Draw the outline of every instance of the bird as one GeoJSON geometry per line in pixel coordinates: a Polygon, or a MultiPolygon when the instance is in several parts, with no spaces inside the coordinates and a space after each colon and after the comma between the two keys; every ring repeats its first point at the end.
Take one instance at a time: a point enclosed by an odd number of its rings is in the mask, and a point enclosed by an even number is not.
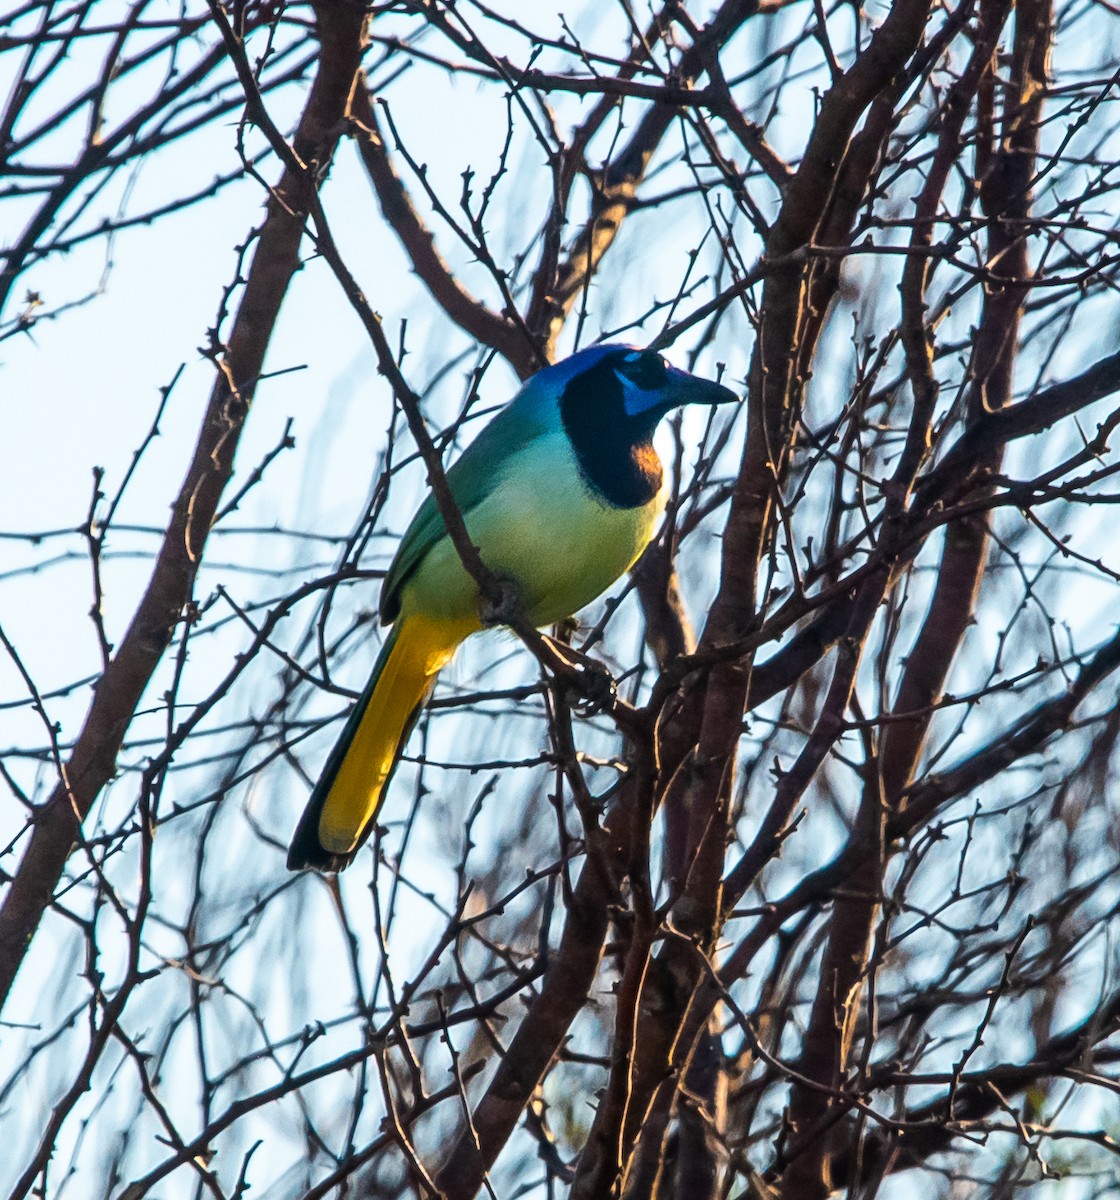
{"type": "MultiPolygon", "coordinates": [[[[484,565],[515,595],[519,612],[537,628],[561,622],[597,598],[634,564],[655,534],[666,503],[665,472],[652,440],[657,424],[670,411],[687,404],[724,404],[740,399],[730,388],[673,366],[657,350],[605,342],[588,347],[533,374],[446,471],[447,483],[484,565]]],[[[382,584],[379,607],[380,622],[391,626],[366,686],[353,707],[297,824],[287,859],[288,868],[335,872],[348,866],[372,831],[389,780],[437,677],[464,640],[486,626],[478,585],[463,565],[431,493],[408,526],[382,584]]]]}

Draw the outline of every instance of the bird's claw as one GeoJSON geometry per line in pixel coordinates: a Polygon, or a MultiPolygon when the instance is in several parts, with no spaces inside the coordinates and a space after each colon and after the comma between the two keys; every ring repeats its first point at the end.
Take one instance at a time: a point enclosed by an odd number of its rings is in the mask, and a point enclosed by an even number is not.
{"type": "Polygon", "coordinates": [[[486,629],[498,626],[515,626],[522,612],[521,597],[512,582],[503,579],[498,581],[500,590],[497,598],[480,597],[478,607],[479,618],[486,629]]]}
{"type": "MultiPolygon", "coordinates": [[[[592,716],[609,709],[617,698],[617,685],[609,669],[600,661],[574,649],[565,642],[539,634],[558,661],[550,664],[558,681],[573,698],[573,710],[581,717],[592,716]]],[[[499,581],[500,591],[496,598],[480,597],[478,608],[479,617],[484,627],[510,626],[517,630],[524,620],[521,596],[512,581],[503,579],[499,581]]]]}
{"type": "Polygon", "coordinates": [[[584,718],[594,716],[611,708],[617,696],[617,684],[610,670],[599,661],[589,658],[574,667],[576,677],[570,686],[572,691],[576,692],[578,697],[573,706],[574,710],[579,717],[584,718]]]}
{"type": "Polygon", "coordinates": [[[565,642],[560,642],[553,638],[546,638],[551,650],[562,663],[562,669],[556,671],[557,679],[572,698],[574,711],[581,717],[593,716],[611,707],[617,697],[617,684],[611,672],[601,661],[575,649],[565,642]]]}

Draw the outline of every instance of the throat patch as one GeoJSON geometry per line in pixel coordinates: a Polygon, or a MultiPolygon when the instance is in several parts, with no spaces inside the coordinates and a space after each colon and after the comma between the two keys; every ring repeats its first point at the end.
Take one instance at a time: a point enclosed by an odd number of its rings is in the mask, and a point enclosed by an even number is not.
{"type": "Polygon", "coordinates": [[[662,464],[652,444],[652,435],[657,422],[657,414],[636,419],[628,416],[623,403],[623,389],[608,356],[568,382],[560,398],[560,411],[565,430],[572,444],[583,477],[593,491],[614,508],[637,508],[648,504],[657,496],[663,481],[662,464]]]}

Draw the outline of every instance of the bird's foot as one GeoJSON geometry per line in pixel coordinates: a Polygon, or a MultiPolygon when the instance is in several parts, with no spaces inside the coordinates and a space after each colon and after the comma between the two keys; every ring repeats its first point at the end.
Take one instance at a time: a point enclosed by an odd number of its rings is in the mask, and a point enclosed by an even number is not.
{"type": "Polygon", "coordinates": [[[520,593],[515,584],[509,580],[499,579],[500,591],[496,598],[480,597],[478,608],[479,617],[484,627],[509,626],[519,633],[538,654],[563,688],[574,697],[573,709],[582,717],[591,716],[612,708],[617,698],[616,682],[608,668],[600,661],[575,649],[563,641],[540,633],[529,624],[525,616],[520,593]]]}
{"type": "Polygon", "coordinates": [[[563,667],[557,674],[558,679],[575,698],[574,709],[579,717],[590,717],[611,708],[617,697],[617,684],[609,669],[599,660],[583,653],[564,643],[543,635],[541,635],[563,667]]]}
{"type": "Polygon", "coordinates": [[[519,591],[511,581],[504,579],[498,579],[500,591],[496,598],[480,597],[478,608],[479,617],[485,629],[505,625],[516,627],[523,618],[523,610],[519,591]]]}

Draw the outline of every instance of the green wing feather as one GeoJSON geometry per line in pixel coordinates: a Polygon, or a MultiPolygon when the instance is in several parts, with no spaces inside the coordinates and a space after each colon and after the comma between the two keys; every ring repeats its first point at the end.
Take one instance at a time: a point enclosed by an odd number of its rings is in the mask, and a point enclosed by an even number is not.
{"type": "MultiPolygon", "coordinates": [[[[497,414],[447,471],[447,480],[455,500],[464,516],[484,500],[501,474],[503,464],[534,440],[550,431],[540,414],[527,411],[525,407],[513,404],[497,414]]],[[[405,533],[383,582],[379,607],[382,623],[393,622],[400,610],[402,588],[429,550],[446,535],[446,527],[433,494],[429,493],[405,533]]]]}

